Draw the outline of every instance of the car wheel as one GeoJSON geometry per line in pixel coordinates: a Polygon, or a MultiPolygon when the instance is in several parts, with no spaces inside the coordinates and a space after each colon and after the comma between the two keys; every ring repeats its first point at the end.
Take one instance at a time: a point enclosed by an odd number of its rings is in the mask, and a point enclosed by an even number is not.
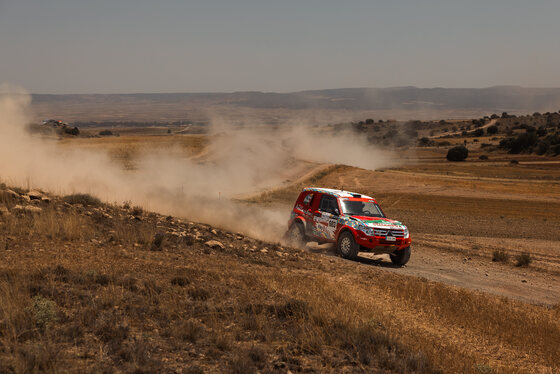
{"type": "Polygon", "coordinates": [[[409,260],[411,255],[411,250],[410,246],[403,249],[394,251],[394,252],[390,254],[390,258],[392,263],[395,265],[402,266],[406,264],[409,260]]]}
{"type": "Polygon", "coordinates": [[[301,247],[305,246],[306,242],[306,238],[305,236],[303,224],[298,222],[294,222],[289,228],[285,235],[286,240],[289,245],[296,247],[301,247]]]}
{"type": "Polygon", "coordinates": [[[349,231],[345,231],[339,236],[337,244],[337,249],[340,256],[344,258],[350,259],[354,259],[358,256],[359,247],[355,241],[353,234],[349,231]]]}

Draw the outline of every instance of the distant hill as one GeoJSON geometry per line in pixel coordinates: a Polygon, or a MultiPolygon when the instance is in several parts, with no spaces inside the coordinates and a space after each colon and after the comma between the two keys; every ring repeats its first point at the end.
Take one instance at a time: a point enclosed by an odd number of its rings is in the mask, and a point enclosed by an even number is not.
{"type": "Polygon", "coordinates": [[[119,117],[126,118],[127,114],[144,113],[143,118],[148,118],[150,113],[165,111],[169,112],[178,111],[174,118],[182,118],[178,112],[214,108],[234,108],[262,110],[306,110],[365,111],[425,112],[435,113],[439,112],[452,113],[457,110],[463,113],[487,113],[507,111],[514,113],[528,113],[536,111],[560,111],[560,88],[526,88],[514,86],[497,86],[486,88],[475,89],[469,88],[428,88],[406,87],[384,88],[351,88],[316,90],[285,93],[257,92],[209,93],[99,94],[71,94],[67,95],[33,94],[32,104],[37,112],[46,115],[54,110],[61,117],[69,116],[75,118],[93,111],[107,111],[107,117],[113,119],[119,117]]]}

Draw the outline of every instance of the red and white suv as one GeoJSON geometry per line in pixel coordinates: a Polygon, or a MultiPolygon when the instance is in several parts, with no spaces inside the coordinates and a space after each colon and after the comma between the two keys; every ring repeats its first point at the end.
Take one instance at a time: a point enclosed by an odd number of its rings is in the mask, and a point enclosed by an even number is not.
{"type": "Polygon", "coordinates": [[[327,243],[336,243],[337,252],[343,257],[353,259],[357,257],[359,251],[366,251],[380,254],[389,253],[392,263],[401,266],[407,263],[411,254],[411,238],[408,229],[400,222],[386,218],[385,214],[374,198],[362,194],[339,190],[320,188],[304,188],[300,194],[291,213],[286,236],[288,240],[297,245],[303,244],[310,241],[315,241],[320,244],[327,243]]]}

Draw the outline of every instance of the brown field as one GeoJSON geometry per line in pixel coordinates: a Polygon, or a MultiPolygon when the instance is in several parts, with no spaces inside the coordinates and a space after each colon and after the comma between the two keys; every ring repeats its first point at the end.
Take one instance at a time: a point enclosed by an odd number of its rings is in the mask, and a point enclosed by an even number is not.
{"type": "Polygon", "coordinates": [[[128,169],[134,169],[134,160],[143,155],[147,155],[163,151],[174,150],[183,157],[193,156],[201,152],[205,147],[208,141],[206,137],[202,135],[180,135],[168,136],[163,130],[161,135],[147,135],[111,136],[95,138],[84,138],[72,139],[66,138],[59,142],[59,146],[63,149],[69,150],[78,148],[82,150],[107,153],[112,159],[121,164],[128,169]]]}
{"type": "MultiPolygon", "coordinates": [[[[552,373],[560,370],[560,167],[557,158],[491,153],[489,161],[478,161],[477,150],[463,163],[445,162],[445,148],[410,149],[403,154],[400,167],[374,171],[341,165],[304,164],[280,187],[237,198],[248,206],[289,209],[303,185],[343,188],[375,196],[389,216],[403,221],[411,230],[414,245],[411,261],[403,268],[394,268],[385,258],[362,255],[357,263],[336,257],[329,245],[310,245],[304,251],[191,221],[187,218],[164,217],[137,207],[106,205],[88,197],[26,201],[26,191],[7,192],[4,185],[0,198],[0,372],[224,372],[241,373],[264,372],[517,373],[552,373]],[[527,253],[532,261],[528,266],[516,266],[516,257],[527,253]],[[39,207],[40,211],[23,210],[16,205],[39,207]],[[508,162],[515,157],[517,166],[508,162]]],[[[66,139],[57,144],[62,149],[78,148],[105,152],[128,169],[134,169],[134,160],[142,154],[175,147],[182,157],[202,156],[209,140],[203,135],[163,136],[124,135],[110,138],[66,139]]]]}

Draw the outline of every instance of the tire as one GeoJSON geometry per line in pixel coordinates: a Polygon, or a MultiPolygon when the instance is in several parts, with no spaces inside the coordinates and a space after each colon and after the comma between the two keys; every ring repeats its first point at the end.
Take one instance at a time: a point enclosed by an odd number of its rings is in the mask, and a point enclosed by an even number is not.
{"type": "Polygon", "coordinates": [[[411,248],[410,246],[401,250],[397,250],[389,255],[392,263],[395,265],[402,266],[406,264],[409,260],[411,255],[411,248]]]}
{"type": "Polygon", "coordinates": [[[303,224],[299,222],[294,222],[290,227],[286,233],[285,238],[288,244],[292,246],[300,248],[305,246],[306,242],[307,242],[304,229],[303,224]]]}
{"type": "Polygon", "coordinates": [[[353,235],[350,231],[344,231],[339,237],[337,243],[337,251],[340,256],[347,259],[356,259],[359,251],[359,246],[356,242],[353,235]]]}

